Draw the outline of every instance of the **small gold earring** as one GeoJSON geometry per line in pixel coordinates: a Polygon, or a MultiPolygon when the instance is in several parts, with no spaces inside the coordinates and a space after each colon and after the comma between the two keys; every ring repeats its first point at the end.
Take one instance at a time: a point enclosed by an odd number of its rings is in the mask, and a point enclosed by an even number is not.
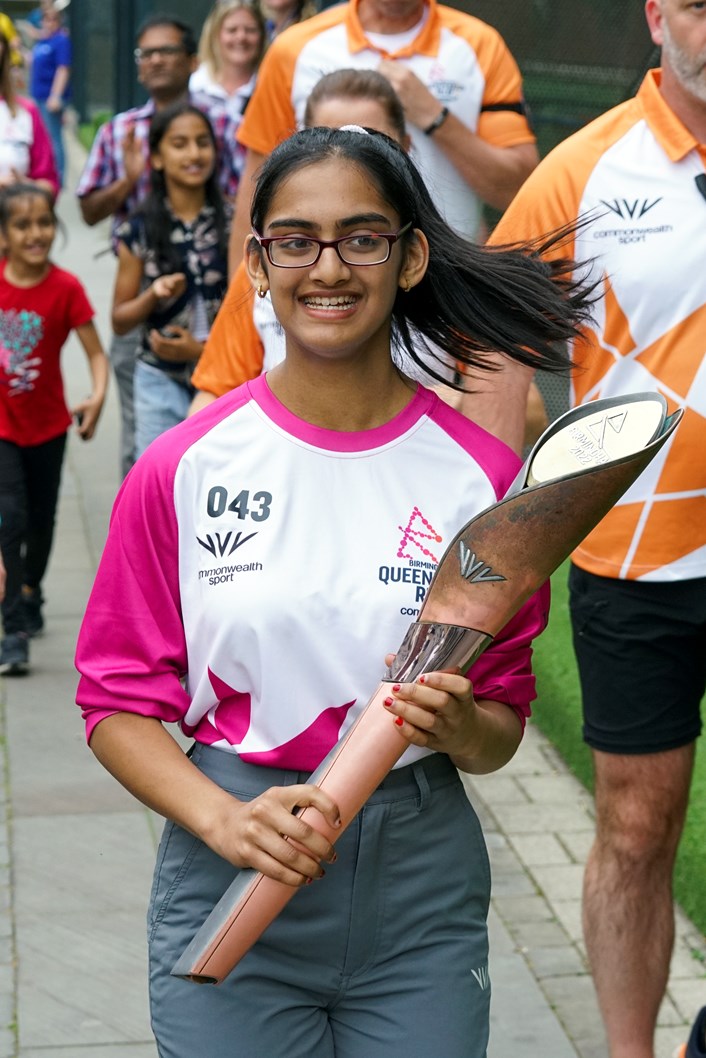
{"type": "Polygon", "coordinates": [[[409,282],[405,279],[401,281],[400,285],[404,293],[408,293],[409,292],[411,288],[409,282]]]}
{"type": "Polygon", "coordinates": [[[257,295],[261,300],[266,296],[267,292],[265,288],[260,283],[257,287],[257,295]]]}

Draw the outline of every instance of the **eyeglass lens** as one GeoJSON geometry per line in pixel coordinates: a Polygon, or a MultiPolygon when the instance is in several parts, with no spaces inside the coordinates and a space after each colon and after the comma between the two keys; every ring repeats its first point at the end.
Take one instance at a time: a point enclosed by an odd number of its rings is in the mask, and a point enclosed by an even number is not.
{"type": "Polygon", "coordinates": [[[144,62],[148,61],[154,57],[171,57],[182,53],[184,49],[178,45],[165,45],[145,49],[139,48],[135,49],[134,55],[136,62],[144,62]]]}

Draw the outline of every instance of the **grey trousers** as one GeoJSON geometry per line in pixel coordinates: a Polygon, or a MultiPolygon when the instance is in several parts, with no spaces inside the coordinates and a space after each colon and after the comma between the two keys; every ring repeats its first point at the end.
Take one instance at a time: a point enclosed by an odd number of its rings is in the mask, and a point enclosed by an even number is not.
{"type": "MultiPolygon", "coordinates": [[[[148,916],[151,1016],[161,1058],[435,1058],[484,1058],[487,1048],[490,994],[486,921],[490,886],[488,859],[479,823],[449,758],[438,754],[390,774],[336,844],[338,862],[326,866],[326,877],[296,892],[285,909],[221,985],[201,985],[169,976],[172,966],[237,872],[192,836],[168,822],[160,846],[148,916]]],[[[198,746],[191,759],[210,777],[241,799],[251,798],[269,786],[305,781],[306,776],[252,765],[212,747],[198,746]]]]}
{"type": "Polygon", "coordinates": [[[134,398],[134,375],[138,345],[141,339],[141,329],[137,328],[124,335],[113,334],[109,351],[109,355],[118,391],[121,424],[120,435],[120,465],[121,477],[124,478],[135,462],[135,421],[134,398]]]}

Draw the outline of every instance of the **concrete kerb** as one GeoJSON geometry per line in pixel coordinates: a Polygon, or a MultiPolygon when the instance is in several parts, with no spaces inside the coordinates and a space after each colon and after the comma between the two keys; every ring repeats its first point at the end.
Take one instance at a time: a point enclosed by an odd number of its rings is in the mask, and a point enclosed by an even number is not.
{"type": "Polygon", "coordinates": [[[12,841],[12,816],[9,784],[8,747],[6,732],[6,698],[4,680],[0,677],[0,1058],[13,1058],[17,1050],[17,958],[13,904],[12,841]]]}

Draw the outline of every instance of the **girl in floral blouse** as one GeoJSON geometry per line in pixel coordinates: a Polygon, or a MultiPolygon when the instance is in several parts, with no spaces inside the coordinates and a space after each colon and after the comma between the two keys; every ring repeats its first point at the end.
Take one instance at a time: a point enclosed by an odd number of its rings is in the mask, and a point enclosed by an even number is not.
{"type": "Polygon", "coordinates": [[[191,104],[183,103],[156,113],[150,127],[151,192],[119,230],[119,264],[114,295],[112,320],[115,332],[121,335],[142,324],[143,335],[135,372],[136,454],[140,455],[156,436],[185,418],[193,393],[190,378],[227,287],[227,225],[225,207],[215,176],[217,146],[208,118],[191,104]]]}

